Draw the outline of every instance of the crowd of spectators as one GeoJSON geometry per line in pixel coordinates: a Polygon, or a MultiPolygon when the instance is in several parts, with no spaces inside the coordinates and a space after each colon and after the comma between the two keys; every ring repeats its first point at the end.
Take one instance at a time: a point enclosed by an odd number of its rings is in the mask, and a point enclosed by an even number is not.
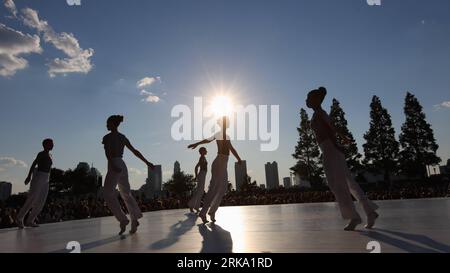
{"type": "MultiPolygon", "coordinates": [[[[224,198],[221,206],[265,205],[274,204],[306,203],[329,202],[334,202],[334,195],[329,191],[319,191],[292,189],[279,189],[270,191],[264,190],[259,190],[248,192],[239,192],[233,191],[228,193],[224,198]]],[[[75,198],[63,199],[49,198],[38,220],[39,224],[92,218],[108,216],[112,215],[103,199],[89,198],[75,198]]],[[[450,196],[447,186],[419,186],[410,185],[393,189],[374,189],[366,191],[369,198],[374,200],[411,199],[444,197],[450,196]]],[[[148,200],[137,198],[138,204],[143,212],[160,210],[187,208],[187,204],[188,198],[175,198],[171,197],[148,200]]],[[[0,202],[0,228],[6,228],[15,227],[15,218],[23,202],[19,202],[15,205],[8,205],[0,202]]]]}

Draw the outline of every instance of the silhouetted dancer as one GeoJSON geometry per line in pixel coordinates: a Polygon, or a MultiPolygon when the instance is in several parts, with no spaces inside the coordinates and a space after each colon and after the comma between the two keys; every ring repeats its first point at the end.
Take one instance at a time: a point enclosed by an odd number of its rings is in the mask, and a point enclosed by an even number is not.
{"type": "Polygon", "coordinates": [[[350,219],[349,224],[344,229],[350,231],[355,229],[357,225],[362,223],[361,217],[356,210],[352,199],[352,195],[360,202],[367,216],[367,223],[366,228],[372,228],[378,215],[375,211],[379,208],[376,204],[369,200],[358,184],[354,180],[346,162],[343,149],[338,143],[335,135],[338,134],[348,143],[348,139],[334,128],[328,115],[322,108],[321,105],[326,95],[327,91],[324,87],[320,88],[309,92],[306,102],[308,107],[314,110],[314,114],[311,121],[311,126],[315,133],[316,139],[323,154],[323,161],[324,169],[329,186],[335,197],[340,209],[343,219],[350,219]]]}
{"type": "Polygon", "coordinates": [[[31,182],[30,189],[25,203],[18,214],[16,219],[16,223],[20,229],[24,229],[24,216],[31,210],[27,218],[25,226],[36,227],[40,226],[35,222],[36,218],[42,210],[46,201],[49,189],[49,180],[51,167],[53,163],[50,152],[53,148],[54,144],[52,139],[45,139],[42,143],[44,150],[38,153],[30,168],[28,175],[25,181],[25,185],[27,185],[31,182]]]}
{"type": "Polygon", "coordinates": [[[127,226],[130,222],[121,207],[116,192],[116,187],[119,186],[119,191],[130,215],[131,221],[131,226],[130,233],[132,234],[136,232],[139,224],[138,220],[143,216],[137,203],[131,193],[127,167],[122,158],[125,146],[137,157],[147,164],[148,168],[154,168],[153,164],[148,161],[139,151],[134,148],[126,137],[126,136],[118,132],[118,127],[123,120],[123,116],[117,115],[113,115],[107,119],[107,129],[111,132],[103,137],[103,141],[105,152],[108,162],[108,170],[104,184],[104,198],[110,210],[120,223],[120,236],[125,232],[127,226]]]}
{"type": "Polygon", "coordinates": [[[229,119],[225,116],[217,121],[222,130],[211,137],[194,144],[189,145],[188,148],[194,149],[199,145],[206,144],[216,140],[218,149],[218,153],[212,164],[211,171],[212,175],[208,192],[207,192],[202,209],[199,214],[204,224],[208,222],[206,216],[207,212],[211,217],[211,221],[215,222],[215,214],[227,190],[228,180],[227,165],[230,152],[235,156],[239,164],[241,164],[241,159],[229,140],[229,136],[226,134],[226,130],[229,125],[229,119]]]}
{"type": "Polygon", "coordinates": [[[194,208],[197,213],[201,212],[199,211],[201,200],[204,194],[204,190],[205,182],[207,171],[207,167],[208,163],[206,159],[207,150],[204,146],[199,149],[200,156],[199,160],[196,166],[195,167],[195,180],[197,181],[197,185],[194,193],[192,197],[188,203],[189,208],[191,212],[194,212],[194,208]]]}

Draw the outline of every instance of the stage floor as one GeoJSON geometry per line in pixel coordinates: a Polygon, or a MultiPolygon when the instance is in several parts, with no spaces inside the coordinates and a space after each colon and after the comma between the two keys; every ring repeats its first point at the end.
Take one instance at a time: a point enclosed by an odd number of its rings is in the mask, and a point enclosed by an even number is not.
{"type": "Polygon", "coordinates": [[[196,253],[201,252],[270,253],[325,252],[369,252],[366,247],[370,241],[380,242],[382,252],[422,252],[431,253],[450,252],[450,198],[436,199],[378,201],[380,217],[375,228],[371,231],[365,230],[362,224],[356,232],[342,231],[346,222],[341,219],[335,203],[297,204],[261,206],[225,207],[218,209],[216,225],[202,225],[200,219],[184,210],[170,210],[145,213],[137,234],[118,236],[118,222],[112,217],[108,217],[49,224],[34,229],[28,228],[23,230],[11,229],[0,230],[0,252],[69,252],[66,248],[68,241],[78,241],[81,245],[81,252],[119,252],[123,253],[136,252],[185,252],[196,253]]]}

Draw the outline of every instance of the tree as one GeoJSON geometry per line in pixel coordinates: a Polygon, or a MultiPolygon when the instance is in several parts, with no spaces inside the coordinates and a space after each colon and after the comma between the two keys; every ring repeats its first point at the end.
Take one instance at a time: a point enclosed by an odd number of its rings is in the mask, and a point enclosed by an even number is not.
{"type": "Polygon", "coordinates": [[[347,163],[351,171],[355,172],[361,169],[361,164],[360,160],[362,156],[358,151],[357,144],[352,134],[347,127],[348,123],[345,117],[345,113],[341,107],[339,101],[334,98],[332,104],[330,111],[330,118],[333,125],[340,134],[336,136],[338,144],[340,144],[343,148],[347,163]],[[350,141],[346,142],[341,136],[342,135],[350,141]]]}
{"type": "Polygon", "coordinates": [[[321,183],[322,179],[321,176],[323,172],[320,152],[307,112],[302,108],[300,111],[300,127],[296,128],[299,134],[299,139],[295,148],[295,152],[292,155],[297,161],[296,165],[290,168],[293,172],[297,174],[302,178],[308,180],[312,185],[315,184],[321,183]]]}
{"type": "Polygon", "coordinates": [[[163,186],[165,190],[166,190],[170,193],[178,197],[186,197],[195,186],[194,181],[194,179],[193,175],[187,174],[186,174],[182,171],[173,174],[171,179],[165,183],[164,184],[163,186]]]}
{"type": "Polygon", "coordinates": [[[62,170],[54,168],[52,168],[50,173],[49,184],[49,194],[54,195],[65,193],[70,191],[71,185],[66,182],[65,177],[65,172],[62,170]]]}
{"type": "Polygon", "coordinates": [[[372,101],[370,106],[371,110],[370,115],[371,120],[369,129],[364,136],[366,143],[363,145],[365,157],[363,161],[368,170],[374,173],[383,173],[385,181],[389,182],[392,187],[391,178],[391,174],[398,170],[399,143],[395,138],[395,131],[392,125],[391,117],[387,110],[382,105],[380,100],[377,96],[373,96],[372,101]]]}
{"type": "Polygon", "coordinates": [[[250,176],[246,175],[246,176],[242,185],[241,186],[241,191],[244,192],[250,193],[255,192],[259,190],[259,188],[256,181],[251,182],[253,181],[252,180],[250,176]]]}
{"type": "Polygon", "coordinates": [[[427,121],[422,107],[416,97],[410,93],[408,91],[405,100],[404,111],[406,118],[405,122],[402,127],[402,131],[400,135],[401,152],[400,153],[400,164],[402,172],[410,176],[415,176],[419,175],[425,178],[426,174],[426,165],[432,165],[440,163],[441,159],[436,154],[438,148],[431,125],[427,121]]]}
{"type": "Polygon", "coordinates": [[[81,168],[78,168],[74,170],[67,170],[64,174],[64,183],[70,186],[70,190],[71,194],[75,196],[87,194],[95,194],[97,191],[98,182],[95,176],[90,175],[89,172],[81,168]]]}

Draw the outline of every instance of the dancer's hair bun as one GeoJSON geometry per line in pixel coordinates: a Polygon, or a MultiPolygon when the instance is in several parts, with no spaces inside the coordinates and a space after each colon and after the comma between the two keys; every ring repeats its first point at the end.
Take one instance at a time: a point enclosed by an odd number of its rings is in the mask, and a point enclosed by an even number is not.
{"type": "Polygon", "coordinates": [[[327,91],[325,87],[319,87],[318,90],[321,94],[325,97],[327,93],[327,91]]]}

